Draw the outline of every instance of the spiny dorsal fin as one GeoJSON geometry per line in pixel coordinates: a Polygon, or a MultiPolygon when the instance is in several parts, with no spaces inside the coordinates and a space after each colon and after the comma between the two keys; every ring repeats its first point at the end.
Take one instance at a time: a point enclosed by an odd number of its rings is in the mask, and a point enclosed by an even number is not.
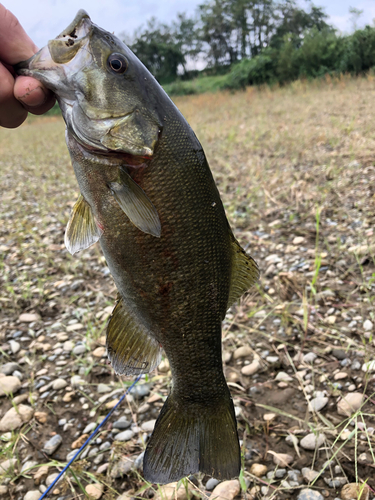
{"type": "Polygon", "coordinates": [[[247,254],[233,236],[232,245],[232,268],[230,288],[228,303],[227,308],[228,308],[246,292],[254,284],[255,284],[259,277],[259,269],[257,264],[252,257],[247,254]]]}
{"type": "Polygon", "coordinates": [[[116,373],[120,375],[130,375],[144,373],[148,373],[157,367],[161,359],[161,348],[157,340],[150,336],[146,330],[139,324],[134,316],[127,309],[122,299],[120,299],[114,309],[108,323],[106,336],[108,356],[116,373]]]}
{"type": "Polygon", "coordinates": [[[134,225],[144,232],[157,237],[161,236],[161,226],[157,210],[142,189],[125,171],[121,169],[118,181],[110,183],[109,186],[116,200],[122,209],[134,225]]]}
{"type": "Polygon", "coordinates": [[[72,255],[77,252],[86,249],[99,240],[103,232],[96,224],[90,205],[81,194],[74,206],[68,223],[66,229],[64,240],[66,248],[72,255]]]}

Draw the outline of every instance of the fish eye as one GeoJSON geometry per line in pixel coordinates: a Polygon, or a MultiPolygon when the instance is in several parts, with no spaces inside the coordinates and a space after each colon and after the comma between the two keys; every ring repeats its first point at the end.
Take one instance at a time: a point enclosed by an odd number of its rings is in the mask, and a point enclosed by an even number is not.
{"type": "Polygon", "coordinates": [[[107,63],[110,70],[115,73],[120,74],[124,73],[127,70],[128,66],[128,62],[124,55],[123,55],[119,53],[112,53],[108,58],[107,63]]]}

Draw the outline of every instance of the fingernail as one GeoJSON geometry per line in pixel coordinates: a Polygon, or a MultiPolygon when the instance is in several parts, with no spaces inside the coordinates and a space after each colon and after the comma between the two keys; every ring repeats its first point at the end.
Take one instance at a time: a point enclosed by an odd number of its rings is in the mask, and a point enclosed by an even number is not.
{"type": "Polygon", "coordinates": [[[26,91],[24,95],[18,97],[18,100],[22,103],[28,107],[38,107],[42,105],[47,101],[48,97],[48,96],[45,90],[42,86],[39,86],[27,92],[26,91]],[[30,101],[30,97],[36,90],[41,90],[43,96],[42,100],[39,100],[36,104],[32,104],[28,102],[26,102],[26,100],[30,101]]]}

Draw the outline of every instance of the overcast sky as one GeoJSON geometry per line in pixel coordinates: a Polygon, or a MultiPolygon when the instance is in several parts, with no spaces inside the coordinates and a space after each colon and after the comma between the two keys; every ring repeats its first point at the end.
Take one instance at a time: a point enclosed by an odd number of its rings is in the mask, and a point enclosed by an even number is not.
{"type": "MultiPolygon", "coordinates": [[[[93,22],[103,28],[116,34],[124,32],[132,35],[138,27],[145,23],[150,17],[155,16],[161,21],[168,22],[174,19],[179,11],[193,14],[197,5],[201,4],[203,0],[80,0],[77,4],[77,0],[37,0],[33,2],[29,0],[2,0],[3,4],[16,15],[30,36],[39,47],[44,46],[50,38],[54,38],[72,21],[78,9],[83,8],[88,12],[93,22]]],[[[366,24],[372,24],[375,14],[375,0],[315,0],[315,4],[324,8],[329,17],[329,21],[337,28],[343,32],[348,32],[352,30],[349,11],[350,5],[363,10],[363,14],[359,19],[358,26],[362,27],[366,24]]],[[[298,0],[301,5],[306,6],[304,0],[298,0]]]]}

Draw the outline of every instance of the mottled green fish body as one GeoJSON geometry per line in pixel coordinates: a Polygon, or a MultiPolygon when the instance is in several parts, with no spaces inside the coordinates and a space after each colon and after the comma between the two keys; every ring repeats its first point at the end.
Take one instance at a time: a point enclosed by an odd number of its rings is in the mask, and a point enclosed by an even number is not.
{"type": "Polygon", "coordinates": [[[258,267],[236,241],[229,226],[220,197],[200,143],[184,118],[156,81],[128,48],[114,36],[92,24],[87,14],[81,10],[71,25],[30,60],[19,65],[18,71],[38,78],[56,93],[67,127],[67,143],[81,193],[68,224],[65,241],[69,250],[74,253],[99,241],[119,293],[118,300],[107,327],[107,345],[108,355],[116,372],[125,375],[147,373],[158,365],[163,347],[170,362],[173,382],[171,392],[160,414],[147,447],[144,460],[144,477],[151,482],[167,483],[199,471],[221,479],[236,477],[240,470],[240,453],[233,403],[223,374],[221,351],[221,324],[227,309],[258,279],[258,267]]]}

